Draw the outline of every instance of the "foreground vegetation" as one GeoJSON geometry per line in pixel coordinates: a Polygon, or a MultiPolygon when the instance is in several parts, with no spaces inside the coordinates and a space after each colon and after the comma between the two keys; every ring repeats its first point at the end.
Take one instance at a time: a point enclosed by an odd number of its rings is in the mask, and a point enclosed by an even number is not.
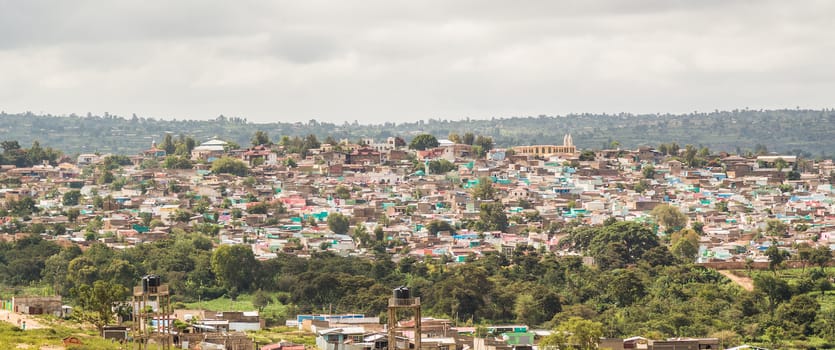
{"type": "Polygon", "coordinates": [[[72,323],[55,321],[49,323],[50,328],[35,329],[23,330],[5,322],[0,322],[0,344],[4,344],[4,348],[24,348],[28,347],[38,348],[46,346],[52,346],[56,347],[63,346],[62,340],[67,337],[76,337],[82,342],[82,346],[73,346],[69,349],[112,350],[120,349],[120,344],[95,336],[95,331],[88,329],[79,327],[72,323]]]}
{"type": "MultiPolygon", "coordinates": [[[[828,300],[828,271],[812,266],[800,272],[754,272],[754,292],[746,292],[717,272],[687,262],[685,243],[673,242],[672,252],[651,229],[637,223],[608,221],[606,225],[593,227],[568,226],[565,247],[588,253],[599,261],[596,267],[586,266],[577,256],[559,256],[520,245],[512,255],[490,254],[464,264],[450,264],[443,260],[419,260],[406,256],[393,263],[392,257],[381,251],[372,259],[315,253],[308,260],[284,253],[268,261],[257,261],[248,246],[222,246],[212,251],[211,239],[201,234],[178,231],[168,239],[117,252],[97,243],[82,253],[78,248],[60,248],[35,236],[12,243],[0,243],[0,276],[5,284],[47,284],[65,296],[76,297],[80,286],[99,281],[117,286],[134,285],[142,274],[157,273],[171,286],[176,300],[192,307],[241,310],[263,308],[273,326],[298,312],[355,312],[384,317],[386,302],[394,286],[407,285],[421,298],[426,316],[448,317],[461,324],[521,322],[536,327],[554,327],[576,317],[601,323],[603,336],[616,337],[639,335],[654,338],[677,336],[715,336],[733,345],[743,341],[787,346],[789,340],[819,347],[835,346],[835,310],[820,307],[821,300],[828,300]]],[[[676,235],[672,239],[686,239],[687,235],[676,235]]]]}

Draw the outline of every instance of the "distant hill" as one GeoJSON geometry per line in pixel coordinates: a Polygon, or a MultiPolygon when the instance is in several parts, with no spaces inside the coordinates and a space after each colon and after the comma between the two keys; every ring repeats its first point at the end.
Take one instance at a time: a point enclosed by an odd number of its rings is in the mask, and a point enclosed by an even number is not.
{"type": "Polygon", "coordinates": [[[166,133],[190,135],[200,142],[216,137],[246,145],[256,130],[265,130],[274,142],[285,136],[303,136],[314,133],[321,141],[329,135],[337,139],[357,140],[362,137],[380,139],[390,136],[400,136],[407,140],[420,133],[430,133],[443,139],[451,132],[462,134],[466,132],[493,137],[496,147],[537,144],[561,144],[564,133],[571,133],[577,147],[595,149],[607,147],[615,140],[624,148],[673,142],[709,147],[713,151],[743,152],[765,147],[770,151],[805,155],[809,157],[832,157],[835,153],[835,110],[735,110],[705,113],[650,115],[619,114],[615,115],[583,114],[576,115],[499,118],[484,120],[431,120],[406,123],[390,123],[370,125],[355,123],[334,124],[312,120],[305,123],[250,123],[246,119],[221,116],[213,120],[165,120],[107,115],[101,116],[62,116],[0,113],[0,140],[17,140],[26,148],[36,139],[43,145],[60,149],[69,154],[91,152],[133,154],[148,148],[153,140],[160,142],[166,133]]]}

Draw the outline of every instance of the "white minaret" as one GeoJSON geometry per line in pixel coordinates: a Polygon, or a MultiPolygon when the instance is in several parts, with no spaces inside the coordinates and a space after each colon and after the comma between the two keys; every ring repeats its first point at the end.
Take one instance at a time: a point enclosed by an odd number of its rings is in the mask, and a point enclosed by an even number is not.
{"type": "Polygon", "coordinates": [[[570,134],[566,134],[564,137],[563,146],[569,147],[573,146],[573,140],[571,135],[570,134]]]}

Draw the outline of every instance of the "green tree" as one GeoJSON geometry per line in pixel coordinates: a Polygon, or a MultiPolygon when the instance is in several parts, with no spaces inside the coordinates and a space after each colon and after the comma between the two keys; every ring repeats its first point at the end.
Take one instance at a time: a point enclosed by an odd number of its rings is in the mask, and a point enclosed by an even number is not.
{"type": "Polygon", "coordinates": [[[651,179],[655,177],[656,172],[654,166],[650,165],[646,165],[642,167],[642,173],[643,177],[647,179],[651,179]]]}
{"type": "Polygon", "coordinates": [[[174,154],[176,149],[176,146],[170,133],[166,133],[164,137],[163,141],[160,146],[160,148],[165,150],[167,155],[168,154],[174,154]]]}
{"type": "Polygon", "coordinates": [[[178,156],[185,157],[189,157],[192,151],[196,145],[196,141],[190,136],[186,136],[182,134],[178,138],[176,145],[174,154],[178,156]]]}
{"type": "Polygon", "coordinates": [[[316,136],[312,134],[308,134],[305,138],[303,142],[303,152],[301,153],[306,153],[307,150],[312,149],[320,148],[321,146],[320,142],[317,140],[316,136]]]}
{"type": "Polygon", "coordinates": [[[699,236],[694,229],[684,229],[671,234],[671,250],[674,255],[686,262],[691,262],[695,259],[698,252],[699,242],[699,236]]]}
{"type": "Polygon", "coordinates": [[[410,142],[409,147],[410,149],[421,150],[425,150],[429,148],[434,148],[439,146],[439,143],[435,136],[428,134],[422,134],[417,136],[410,142]]]}
{"type": "Polygon", "coordinates": [[[185,156],[170,155],[165,157],[162,166],[167,169],[192,169],[193,165],[192,161],[185,156]]]}
{"type": "Polygon", "coordinates": [[[100,185],[112,183],[115,179],[115,177],[111,171],[110,170],[106,170],[102,172],[101,172],[100,176],[96,179],[96,183],[100,185]]]}
{"type": "Polygon", "coordinates": [[[685,145],[684,158],[684,163],[691,167],[695,167],[699,165],[699,163],[697,159],[696,158],[698,150],[697,150],[695,146],[688,144],[689,145],[685,145]]]}
{"type": "Polygon", "coordinates": [[[73,289],[79,307],[73,311],[73,316],[81,322],[88,322],[94,325],[97,329],[99,334],[103,334],[103,327],[113,321],[116,314],[114,308],[124,302],[127,295],[127,288],[119,284],[101,280],[97,280],[91,285],[79,285],[73,289]]]}
{"type": "Polygon", "coordinates": [[[635,183],[634,182],[633,190],[638,193],[642,193],[645,192],[649,184],[646,180],[641,180],[635,183]]]}
{"type": "Polygon", "coordinates": [[[629,264],[633,264],[642,259],[645,253],[659,245],[657,236],[648,228],[639,223],[626,221],[620,221],[599,229],[591,231],[593,235],[588,244],[588,252],[602,268],[612,268],[623,267],[629,264]]]}
{"type": "Polygon", "coordinates": [[[641,260],[645,262],[651,266],[669,266],[674,264],[675,260],[672,254],[669,249],[665,246],[660,245],[647,250],[641,258],[641,260]]]}
{"type": "Polygon", "coordinates": [[[489,203],[481,203],[480,208],[479,217],[481,222],[486,230],[502,231],[503,232],[507,230],[508,224],[508,219],[502,204],[498,202],[491,202],[489,203]]]}
{"type": "Polygon", "coordinates": [[[438,160],[433,160],[429,162],[428,166],[430,173],[435,174],[444,174],[448,172],[456,169],[456,166],[451,162],[445,159],[438,160]]]}
{"type": "Polygon", "coordinates": [[[615,302],[618,307],[627,307],[638,301],[646,295],[644,278],[633,269],[621,269],[612,272],[614,275],[607,285],[607,293],[615,302]]]}
{"type": "Polygon", "coordinates": [[[700,235],[704,234],[704,223],[697,221],[695,221],[691,223],[691,227],[696,233],[700,235]]]}
{"type": "Polygon", "coordinates": [[[768,343],[772,348],[777,349],[781,348],[782,343],[785,338],[786,334],[785,330],[780,326],[770,326],[764,331],[763,337],[768,343]]]}
{"type": "Polygon", "coordinates": [[[65,206],[74,206],[79,204],[79,200],[81,197],[81,192],[78,190],[72,190],[65,192],[63,195],[62,204],[65,206]]]}
{"type": "Polygon", "coordinates": [[[567,336],[565,341],[570,349],[585,350],[597,349],[600,339],[603,335],[603,325],[598,322],[583,319],[579,317],[571,317],[566,321],[557,326],[555,333],[561,333],[567,336]]]}
{"type": "Polygon", "coordinates": [[[677,207],[667,204],[662,204],[655,207],[650,213],[657,222],[665,227],[670,232],[681,229],[687,225],[687,216],[682,213],[677,207]]]}
{"type": "Polygon", "coordinates": [[[347,233],[349,228],[350,223],[348,217],[340,213],[335,213],[328,215],[327,220],[328,228],[332,231],[337,234],[343,234],[347,233]]]}
{"type": "Polygon", "coordinates": [[[477,146],[480,150],[479,156],[483,156],[487,152],[493,149],[494,146],[493,139],[490,137],[479,135],[473,144],[473,146],[477,146]]]}
{"type": "Polygon", "coordinates": [[[774,166],[778,171],[782,171],[784,169],[788,166],[788,164],[782,157],[778,158],[774,161],[774,166]]]}
{"type": "Polygon", "coordinates": [[[152,219],[153,219],[153,213],[149,212],[140,212],[139,215],[143,227],[144,226],[149,227],[152,219]]]}
{"type": "Polygon", "coordinates": [[[589,150],[585,150],[583,151],[582,151],[579,157],[580,162],[581,161],[591,161],[595,160],[596,155],[594,151],[589,150]]]}
{"type": "Polygon", "coordinates": [[[21,147],[18,141],[16,140],[6,140],[8,141],[3,141],[0,145],[5,153],[12,153],[21,149],[21,147]]]}
{"type": "Polygon", "coordinates": [[[257,308],[259,312],[263,312],[264,308],[271,302],[271,298],[267,293],[260,289],[258,289],[253,296],[252,302],[253,306],[257,308]]]}
{"type": "Polygon", "coordinates": [[[268,214],[269,206],[269,204],[265,202],[259,202],[261,203],[256,203],[252,205],[247,208],[247,212],[251,214],[268,214]]]}
{"type": "Polygon", "coordinates": [[[335,188],[335,197],[343,200],[347,200],[351,198],[351,189],[346,186],[342,185],[340,185],[335,188]]]}
{"type": "Polygon", "coordinates": [[[180,209],[178,209],[172,214],[175,221],[183,223],[188,223],[190,220],[192,215],[189,211],[180,209]]]}
{"type": "Polygon", "coordinates": [[[257,130],[253,135],[251,139],[251,142],[252,146],[267,145],[271,145],[271,142],[266,132],[261,130],[257,130]]]}
{"type": "Polygon", "coordinates": [[[823,270],[824,267],[828,265],[828,264],[831,259],[831,250],[826,245],[820,245],[814,249],[810,252],[809,261],[811,263],[818,266],[823,270]]]}
{"type": "Polygon", "coordinates": [[[677,257],[683,261],[687,262],[691,262],[695,259],[698,254],[698,246],[693,244],[690,240],[683,239],[672,245],[672,253],[677,257]]]}
{"type": "Polygon", "coordinates": [[[517,322],[531,326],[539,324],[544,316],[542,308],[532,295],[528,293],[524,293],[519,295],[518,295],[514,304],[514,312],[517,322]]]}
{"type": "Polygon", "coordinates": [[[830,342],[835,340],[835,310],[829,309],[823,309],[817,313],[817,317],[812,326],[815,331],[817,335],[830,342]]]}
{"type": "Polygon", "coordinates": [[[670,156],[671,155],[678,155],[680,150],[680,146],[676,143],[671,143],[668,148],[670,156]]]}
{"type": "Polygon", "coordinates": [[[76,222],[76,221],[80,214],[80,210],[77,208],[71,208],[67,210],[66,215],[69,222],[76,222]]]}
{"type": "Polygon", "coordinates": [[[442,231],[447,231],[452,233],[456,232],[455,231],[454,227],[447,222],[442,220],[436,220],[438,219],[430,221],[426,226],[427,231],[428,230],[431,235],[436,235],[442,231]]]}
{"type": "Polygon", "coordinates": [[[223,157],[212,162],[211,171],[216,174],[231,174],[239,176],[246,176],[249,171],[246,163],[235,158],[227,157],[223,157]]]}
{"type": "Polygon", "coordinates": [[[151,169],[159,169],[161,166],[158,160],[154,158],[148,158],[150,159],[145,159],[141,162],[140,167],[140,169],[144,170],[151,169]]]}
{"type": "Polygon", "coordinates": [[[773,241],[772,243],[765,252],[765,255],[769,257],[769,270],[774,271],[780,266],[787,256],[787,252],[780,249],[779,248],[776,241],[773,241]]]}
{"type": "Polygon", "coordinates": [[[772,313],[779,303],[788,299],[791,295],[790,287],[787,282],[772,274],[764,273],[756,274],[753,279],[755,292],[761,292],[767,296],[768,306],[769,311],[772,313]]]}
{"type": "Polygon", "coordinates": [[[457,315],[459,319],[471,319],[476,320],[487,312],[485,307],[488,297],[494,289],[493,283],[489,280],[487,270],[474,264],[462,264],[449,269],[438,276],[439,280],[430,287],[420,291],[428,300],[434,300],[433,304],[428,306],[433,313],[457,315]]]}
{"type": "Polygon", "coordinates": [[[452,142],[458,144],[462,143],[462,139],[460,135],[459,134],[454,132],[450,132],[447,138],[452,142]]]}
{"type": "Polygon", "coordinates": [[[467,132],[463,135],[462,140],[463,144],[469,145],[473,145],[475,141],[475,135],[471,132],[467,132]]]}
{"type": "Polygon", "coordinates": [[[476,185],[471,190],[473,198],[486,201],[489,200],[496,200],[496,191],[490,179],[486,177],[482,177],[476,185]]]}
{"type": "Polygon", "coordinates": [[[70,261],[82,254],[81,249],[77,246],[71,246],[61,250],[58,254],[52,255],[45,260],[44,267],[41,273],[42,279],[41,281],[46,283],[52,287],[55,292],[60,295],[69,295],[71,286],[67,278],[69,270],[68,269],[70,261]]]}
{"type": "Polygon", "coordinates": [[[211,269],[219,281],[221,286],[230,291],[234,289],[238,291],[246,291],[250,289],[253,283],[257,264],[252,249],[247,245],[221,245],[212,253],[211,260],[211,269]]]}
{"type": "Polygon", "coordinates": [[[765,232],[770,236],[781,237],[787,234],[789,226],[785,223],[780,220],[776,219],[770,219],[766,221],[766,227],[765,232]]]}
{"type": "Polygon", "coordinates": [[[40,279],[41,274],[44,267],[44,263],[47,258],[57,253],[61,250],[54,242],[45,240],[36,234],[31,234],[23,238],[20,238],[10,244],[0,244],[0,278],[6,285],[23,285],[35,282],[40,279]]]}
{"type": "Polygon", "coordinates": [[[371,243],[371,237],[364,225],[357,225],[350,234],[355,240],[359,241],[360,247],[369,247],[371,243]]]}
{"type": "Polygon", "coordinates": [[[816,299],[808,294],[794,295],[788,303],[781,304],[778,308],[776,313],[777,319],[781,320],[784,326],[783,328],[792,334],[792,336],[809,336],[812,332],[812,324],[815,320],[820,306],[816,299]]]}
{"type": "Polygon", "coordinates": [[[382,226],[379,225],[375,227],[374,232],[374,236],[376,241],[381,242],[385,239],[385,236],[384,231],[382,226]]]}

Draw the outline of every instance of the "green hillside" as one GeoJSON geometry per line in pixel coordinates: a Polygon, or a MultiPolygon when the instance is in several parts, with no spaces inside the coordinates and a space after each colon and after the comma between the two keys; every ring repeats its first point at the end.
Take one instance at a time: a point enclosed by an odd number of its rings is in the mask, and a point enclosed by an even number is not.
{"type": "Polygon", "coordinates": [[[582,114],[577,115],[497,118],[482,120],[430,120],[407,123],[391,123],[368,125],[359,122],[338,124],[310,120],[304,123],[252,123],[242,118],[218,117],[212,120],[161,120],[134,116],[126,117],[109,115],[63,116],[0,113],[0,132],[5,140],[18,140],[25,148],[37,139],[43,145],[63,150],[68,154],[91,152],[133,154],[149,147],[152,141],[160,141],[166,133],[190,135],[200,142],[216,137],[246,145],[255,131],[264,130],[273,141],[283,136],[303,136],[314,133],[321,140],[328,136],[338,140],[345,138],[353,141],[363,137],[383,138],[391,136],[400,136],[407,140],[420,133],[430,133],[442,138],[453,132],[461,133],[468,132],[493,137],[497,146],[561,143],[564,133],[571,133],[577,145],[583,148],[606,148],[615,141],[624,148],[672,142],[705,146],[717,151],[738,152],[766,148],[771,151],[799,154],[804,153],[811,157],[828,157],[835,153],[835,139],[827,137],[835,133],[835,110],[735,110],[706,113],[651,115],[620,114],[616,115],[582,114]]]}

